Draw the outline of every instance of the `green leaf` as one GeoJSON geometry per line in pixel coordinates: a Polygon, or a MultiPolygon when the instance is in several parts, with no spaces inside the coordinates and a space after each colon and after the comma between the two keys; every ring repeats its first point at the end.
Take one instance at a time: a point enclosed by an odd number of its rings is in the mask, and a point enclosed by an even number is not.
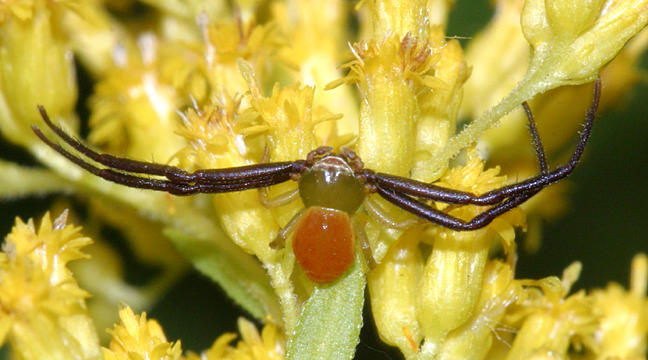
{"type": "Polygon", "coordinates": [[[231,249],[224,248],[221,243],[211,242],[193,238],[174,228],[165,228],[164,233],[174,244],[183,255],[200,271],[219,284],[232,299],[257,319],[263,320],[269,315],[278,321],[282,318],[277,298],[269,282],[269,278],[261,265],[256,259],[240,250],[233,243],[231,249]]]}
{"type": "Polygon", "coordinates": [[[362,310],[364,302],[364,291],[366,280],[361,265],[362,257],[358,254],[354,265],[349,273],[331,285],[316,287],[308,300],[304,303],[298,324],[288,343],[286,358],[291,360],[304,359],[319,359],[332,360],[352,359],[355,353],[355,349],[359,341],[359,336],[362,325],[362,310]]]}

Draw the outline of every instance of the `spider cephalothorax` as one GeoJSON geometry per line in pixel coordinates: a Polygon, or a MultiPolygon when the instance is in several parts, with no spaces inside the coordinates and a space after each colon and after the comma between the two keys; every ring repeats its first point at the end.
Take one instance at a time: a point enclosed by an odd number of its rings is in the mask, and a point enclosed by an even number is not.
{"type": "MultiPolygon", "coordinates": [[[[376,193],[389,202],[427,221],[455,230],[475,230],[487,225],[498,216],[526,201],[544,188],[568,176],[578,163],[591,132],[600,96],[600,79],[595,82],[593,100],[585,118],[584,126],[574,152],[567,163],[549,171],[543,147],[539,138],[533,117],[527,104],[523,103],[527,116],[540,170],[537,176],[478,195],[365,169],[359,157],[352,150],[344,149],[338,154],[332,152],[332,148],[324,146],[311,151],[306,159],[284,162],[267,163],[223,169],[206,169],[189,172],[173,166],[134,160],[95,152],[52,123],[43,107],[39,105],[39,111],[49,128],[80,155],[75,154],[45,136],[37,126],[31,127],[37,136],[53,149],[84,169],[107,180],[130,187],[163,191],[177,195],[232,192],[258,188],[263,188],[291,180],[298,181],[298,189],[287,200],[300,196],[306,208],[285,227],[296,232],[293,246],[297,259],[313,281],[324,283],[334,281],[346,270],[353,260],[353,232],[348,214],[354,213],[363,203],[367,193],[376,193]],[[468,204],[491,207],[469,221],[459,219],[428,204],[429,200],[461,205],[468,204]],[[311,266],[311,259],[322,256],[340,260],[334,271],[329,272],[311,266]],[[300,236],[306,227],[312,233],[313,229],[330,229],[315,236],[300,236]],[[80,154],[101,165],[101,167],[83,159],[80,154]]],[[[274,247],[283,246],[283,241],[274,240],[270,245],[274,247]]],[[[324,261],[324,269],[331,264],[324,261]]]]}

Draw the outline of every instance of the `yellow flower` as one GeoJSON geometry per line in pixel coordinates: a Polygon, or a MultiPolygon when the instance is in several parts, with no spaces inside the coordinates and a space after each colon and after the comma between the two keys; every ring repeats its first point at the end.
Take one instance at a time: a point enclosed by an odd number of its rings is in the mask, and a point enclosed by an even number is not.
{"type": "Polygon", "coordinates": [[[593,78],[601,67],[612,59],[629,39],[645,27],[648,22],[648,2],[643,0],[591,1],[545,1],[534,0],[526,2],[522,14],[522,29],[533,50],[529,72],[550,70],[544,81],[550,84],[542,84],[543,87],[550,87],[552,81],[559,81],[563,84],[568,83],[579,83],[593,78]]]}
{"type": "Polygon", "coordinates": [[[632,262],[629,291],[625,291],[620,285],[612,283],[604,289],[593,291],[591,295],[593,302],[593,306],[601,312],[600,326],[586,344],[595,352],[599,358],[640,358],[645,355],[648,349],[646,333],[648,335],[648,302],[646,290],[648,286],[648,259],[645,254],[637,254],[632,262]]]}
{"type": "Polygon", "coordinates": [[[553,353],[560,354],[567,354],[570,345],[582,338],[590,337],[596,330],[600,310],[592,306],[591,298],[587,297],[584,291],[580,291],[570,296],[567,295],[572,285],[577,279],[581,270],[581,263],[574,263],[564,271],[562,280],[555,277],[550,277],[535,281],[520,281],[524,285],[531,286],[510,311],[508,321],[515,324],[518,329],[510,350],[507,356],[511,358],[541,358],[553,353]]]}
{"type": "MultiPolygon", "coordinates": [[[[314,284],[295,261],[290,230],[282,233],[305,206],[300,199],[271,208],[294,193],[298,185],[293,180],[263,189],[182,197],[109,183],[80,168],[38,140],[29,127],[36,124],[47,137],[53,133],[42,125],[35,105],[42,104],[67,133],[88,141],[111,155],[171,165],[188,172],[303,159],[320,145],[352,148],[370,169],[479,195],[538,174],[537,161],[520,104],[533,98],[531,104],[552,169],[561,160],[589,105],[591,82],[599,73],[605,84],[601,105],[612,105],[641,77],[636,65],[648,42],[648,32],[639,33],[648,24],[648,0],[498,0],[496,15],[485,31],[472,39],[466,51],[445,32],[452,0],[362,1],[354,9],[345,1],[143,1],[13,0],[0,3],[0,127],[3,137],[31,153],[49,169],[35,169],[0,160],[0,196],[13,197],[65,190],[89,208],[90,231],[97,234],[98,246],[87,250],[95,259],[74,278],[66,266],[90,240],[65,223],[66,212],[52,223],[46,214],[39,229],[18,220],[0,255],[0,334],[19,358],[212,359],[352,358],[359,340],[366,284],[378,334],[384,342],[397,347],[407,359],[476,359],[641,357],[645,354],[648,328],[645,254],[634,260],[630,291],[613,284],[602,290],[570,292],[581,270],[578,262],[566,269],[562,278],[521,279],[516,275],[517,247],[529,222],[532,235],[538,233],[538,217],[556,216],[565,207],[567,183],[557,185],[473,231],[457,231],[422,220],[372,193],[352,218],[357,251],[349,271],[330,284],[314,284]],[[160,324],[142,314],[181,277],[188,263],[217,282],[242,309],[266,325],[260,333],[250,321],[239,319],[240,341],[232,334],[213,334],[214,345],[199,353],[182,354],[180,341],[168,341],[160,324]],[[77,67],[89,75],[93,90],[79,95],[90,100],[90,125],[76,132],[77,67]],[[160,270],[143,283],[131,284],[128,270],[134,261],[160,270]],[[118,315],[121,321],[111,327],[111,344],[101,349],[92,324],[113,323],[118,315]],[[93,321],[85,307],[88,295],[76,280],[91,293],[102,311],[93,321]],[[113,248],[102,229],[107,226],[121,232],[125,243],[113,248]],[[109,309],[120,301],[127,302],[118,313],[109,309]],[[123,265],[116,254],[130,250],[123,265]],[[276,246],[279,235],[286,235],[285,246],[276,246]]],[[[436,210],[467,222],[492,207],[421,200],[436,210]]],[[[126,171],[141,180],[174,181],[174,176],[151,175],[144,171],[126,171]]],[[[105,168],[72,146],[60,145],[94,165],[105,168]]]]}
{"type": "Polygon", "coordinates": [[[117,325],[109,331],[112,337],[109,347],[103,349],[103,358],[107,360],[128,359],[176,360],[180,360],[182,351],[180,341],[174,342],[168,342],[164,333],[160,325],[154,320],[147,320],[146,313],[139,315],[135,315],[129,307],[125,307],[120,310],[121,324],[117,325]]]}
{"type": "MultiPolygon", "coordinates": [[[[285,41],[272,23],[263,25],[255,23],[254,19],[244,22],[240,19],[231,19],[221,22],[210,22],[204,25],[202,31],[205,43],[204,48],[195,55],[204,57],[206,69],[205,73],[209,80],[209,84],[217,93],[225,92],[231,95],[247,91],[246,80],[239,72],[239,61],[243,60],[251,64],[251,68],[258,72],[264,80],[267,69],[266,64],[276,59],[275,53],[282,49],[285,41]]],[[[273,84],[263,84],[268,87],[273,84]]]]}
{"type": "Polygon", "coordinates": [[[0,7],[0,26],[0,116],[4,119],[0,128],[7,139],[15,143],[27,146],[33,144],[34,140],[30,133],[29,125],[36,123],[39,118],[35,107],[39,104],[46,106],[53,114],[59,114],[71,117],[72,109],[77,97],[77,86],[71,57],[65,55],[69,50],[64,38],[58,28],[61,19],[56,10],[60,5],[55,3],[50,7],[45,0],[36,0],[27,2],[11,2],[0,7]]]}
{"type": "MultiPolygon", "coordinates": [[[[340,63],[346,61],[345,42],[349,35],[347,8],[348,4],[343,1],[301,1],[294,4],[274,3],[272,7],[273,16],[280,30],[291,46],[282,47],[278,55],[285,64],[295,71],[290,74],[294,80],[317,89],[324,89],[326,84],[333,79],[341,77],[344,69],[337,67],[340,63]]],[[[339,136],[343,138],[342,145],[347,144],[357,133],[358,106],[351,87],[336,87],[338,88],[315,92],[314,103],[316,107],[326,106],[338,113],[342,113],[344,117],[336,121],[329,121],[318,124],[315,130],[317,137],[327,144],[339,136]]]]}
{"type": "Polygon", "coordinates": [[[23,359],[68,359],[72,358],[99,359],[98,340],[92,321],[87,312],[85,301],[89,294],[80,288],[67,267],[68,262],[88,257],[80,249],[90,243],[90,239],[80,234],[80,228],[66,224],[67,211],[51,222],[49,212],[45,214],[37,231],[32,219],[25,223],[18,218],[12,231],[6,238],[0,258],[0,337],[4,343],[7,339],[12,345],[12,349],[23,359]]]}
{"type": "MultiPolygon", "coordinates": [[[[462,337],[452,333],[484,315],[479,312],[478,302],[485,302],[483,293],[493,280],[485,281],[492,269],[488,267],[488,255],[494,240],[500,239],[510,257],[514,251],[515,226],[525,225],[525,218],[521,210],[516,209],[496,219],[488,226],[477,231],[459,232],[434,226],[425,233],[418,229],[407,230],[382,260],[378,268],[369,274],[369,286],[373,310],[379,333],[386,342],[398,346],[406,355],[439,356],[448,351],[456,354],[458,350],[443,349],[443,344],[450,338],[462,337]],[[423,258],[419,249],[419,241],[426,241],[433,244],[427,259],[423,258]],[[421,349],[412,348],[411,343],[419,344],[422,340],[421,349]]],[[[501,186],[506,182],[506,178],[497,176],[498,169],[484,170],[484,162],[471,152],[466,166],[450,169],[437,185],[480,194],[501,186]]],[[[470,205],[455,208],[448,213],[463,220],[470,220],[485,209],[470,205]]],[[[496,311],[503,315],[504,306],[496,311]]],[[[471,340],[464,338],[460,343],[471,340]]],[[[438,208],[446,208],[445,203],[438,208]]]]}
{"type": "Polygon", "coordinates": [[[33,15],[33,0],[15,0],[11,1],[5,1],[0,7],[0,22],[5,21],[7,16],[13,16],[19,19],[23,20],[27,19],[33,15]]]}
{"type": "Polygon", "coordinates": [[[321,116],[327,110],[315,109],[313,105],[314,89],[310,87],[302,87],[297,84],[282,88],[277,84],[273,86],[271,95],[267,97],[263,96],[259,87],[256,75],[248,65],[241,63],[241,72],[248,84],[251,96],[250,100],[251,108],[248,116],[258,117],[267,127],[266,133],[269,156],[273,161],[284,161],[289,159],[304,158],[312,150],[318,146],[315,136],[314,129],[316,123],[334,119],[330,115],[321,116]]]}
{"type": "Polygon", "coordinates": [[[604,66],[618,53],[628,40],[644,28],[648,22],[648,3],[644,0],[595,1],[561,0],[551,1],[533,0],[526,1],[521,16],[522,30],[532,49],[529,66],[524,77],[511,92],[496,105],[491,107],[451,140],[435,161],[434,167],[439,168],[463,148],[476,141],[483,132],[494,125],[497,121],[522,103],[538,94],[560,86],[580,84],[592,81],[604,66]]]}
{"type": "Polygon", "coordinates": [[[236,338],[235,334],[227,333],[219,336],[214,342],[211,347],[200,354],[190,353],[182,357],[182,350],[180,341],[172,342],[168,341],[161,326],[156,320],[147,319],[146,314],[137,315],[128,307],[124,307],[119,312],[121,323],[107,331],[113,336],[108,348],[103,348],[103,358],[107,360],[128,359],[187,360],[197,360],[201,359],[212,360],[279,360],[284,359],[284,343],[282,335],[277,332],[277,328],[270,324],[266,325],[260,335],[253,323],[242,318],[238,319],[238,326],[242,338],[234,348],[228,344],[236,338]]]}
{"type": "MultiPolygon", "coordinates": [[[[224,98],[221,105],[214,105],[197,110],[189,109],[185,116],[185,128],[178,132],[189,141],[189,145],[176,154],[184,168],[225,168],[245,165],[254,163],[254,159],[250,159],[261,152],[252,150],[246,144],[244,134],[259,132],[259,127],[253,122],[246,122],[239,113],[241,99],[233,98],[224,98]]],[[[274,252],[268,245],[270,234],[278,230],[278,226],[274,220],[271,211],[261,205],[255,192],[226,194],[216,197],[212,200],[223,227],[235,243],[247,251],[251,252],[264,262],[268,262],[274,252]]]]}
{"type": "MultiPolygon", "coordinates": [[[[401,38],[396,35],[392,35],[385,39],[358,43],[353,49],[356,59],[346,64],[350,71],[344,79],[345,83],[358,83],[360,94],[363,99],[360,109],[358,151],[367,167],[398,175],[405,175],[412,167],[417,143],[410,141],[416,138],[416,128],[420,113],[417,94],[427,92],[446,85],[433,76],[433,68],[438,59],[437,53],[446,45],[437,39],[418,39],[408,34],[401,38]]],[[[329,85],[329,88],[341,83],[336,82],[329,85]]]]}
{"type": "Polygon", "coordinates": [[[483,285],[480,296],[472,315],[466,322],[449,334],[439,351],[439,358],[493,358],[497,356],[491,355],[496,348],[505,341],[501,333],[513,329],[504,327],[501,322],[509,307],[520,295],[521,287],[513,278],[513,270],[510,264],[505,264],[492,259],[486,266],[484,272],[483,285]]]}
{"type": "MultiPolygon", "coordinates": [[[[466,51],[466,58],[472,66],[472,73],[465,86],[465,94],[461,107],[462,116],[478,117],[512,91],[523,78],[531,55],[528,50],[528,45],[520,26],[520,17],[525,2],[518,0],[498,0],[496,4],[497,10],[489,25],[470,42],[466,51]]],[[[549,157],[564,158],[568,147],[574,140],[574,134],[580,129],[585,113],[591,102],[591,85],[581,85],[556,88],[536,96],[530,103],[544,147],[549,157]]],[[[504,173],[522,178],[532,176],[538,172],[536,155],[528,140],[528,119],[519,105],[509,114],[499,120],[499,126],[489,128],[479,140],[479,149],[488,154],[489,160],[502,166],[504,173]]],[[[605,85],[599,109],[604,110],[612,103],[619,101],[624,91],[639,80],[638,57],[648,45],[648,32],[644,31],[628,42],[627,46],[620,51],[617,57],[601,70],[600,77],[605,85]]],[[[546,190],[524,205],[531,217],[538,215],[545,219],[552,219],[562,214],[566,208],[565,192],[569,184],[564,182],[546,190]]],[[[572,32],[562,29],[568,34],[572,32]]]]}
{"type": "Polygon", "coordinates": [[[238,323],[238,327],[242,338],[235,347],[228,345],[231,341],[235,339],[237,335],[229,333],[221,335],[212,345],[208,350],[204,351],[201,355],[189,354],[185,360],[277,360],[284,359],[284,348],[283,337],[272,324],[266,324],[260,335],[253,323],[243,318],[239,318],[238,323]]]}
{"type": "Polygon", "coordinates": [[[93,127],[89,137],[91,141],[115,153],[119,152],[134,158],[143,159],[155,158],[165,163],[183,144],[182,139],[173,134],[177,129],[177,115],[175,111],[183,102],[187,103],[189,99],[182,99],[182,94],[171,84],[169,79],[163,79],[160,67],[164,66],[162,53],[165,44],[161,44],[153,34],[143,34],[137,40],[137,49],[124,48],[118,50],[116,64],[107,71],[103,80],[98,83],[90,103],[94,110],[90,120],[93,127]]]}

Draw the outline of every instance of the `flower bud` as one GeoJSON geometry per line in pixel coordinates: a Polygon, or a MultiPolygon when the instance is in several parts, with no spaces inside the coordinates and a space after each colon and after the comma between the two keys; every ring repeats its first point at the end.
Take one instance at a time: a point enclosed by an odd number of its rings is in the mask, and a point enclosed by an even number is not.
{"type": "Polygon", "coordinates": [[[537,72],[543,74],[545,84],[540,84],[545,90],[562,85],[583,83],[592,80],[604,65],[618,53],[628,40],[645,27],[648,22],[648,0],[625,0],[609,1],[605,3],[601,0],[582,1],[570,0],[556,0],[552,1],[538,0],[526,1],[521,20],[523,31],[533,50],[529,73],[537,72]]]}
{"type": "Polygon", "coordinates": [[[23,19],[8,16],[0,25],[0,93],[7,105],[7,113],[0,115],[0,127],[4,135],[13,142],[27,144],[37,141],[28,126],[42,122],[36,107],[41,104],[52,114],[69,114],[73,109],[77,96],[77,89],[72,55],[67,47],[61,33],[53,23],[53,13],[44,5],[35,5],[30,17],[23,19]]]}
{"type": "Polygon", "coordinates": [[[407,356],[415,353],[423,336],[416,318],[416,303],[418,283],[422,274],[423,264],[419,248],[419,240],[421,236],[421,228],[415,228],[404,233],[397,242],[392,245],[378,267],[369,273],[368,281],[372,311],[378,332],[382,340],[388,344],[396,346],[407,356]]]}

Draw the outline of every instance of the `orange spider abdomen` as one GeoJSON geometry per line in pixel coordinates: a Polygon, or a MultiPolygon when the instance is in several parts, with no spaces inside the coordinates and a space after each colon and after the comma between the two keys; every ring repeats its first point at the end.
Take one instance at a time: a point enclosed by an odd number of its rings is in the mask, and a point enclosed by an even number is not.
{"type": "Polygon", "coordinates": [[[342,276],[354,261],[355,253],[353,231],[349,215],[343,211],[315,206],[311,206],[305,210],[299,221],[295,230],[292,247],[297,261],[307,276],[314,282],[321,284],[330,283],[342,276]]]}

